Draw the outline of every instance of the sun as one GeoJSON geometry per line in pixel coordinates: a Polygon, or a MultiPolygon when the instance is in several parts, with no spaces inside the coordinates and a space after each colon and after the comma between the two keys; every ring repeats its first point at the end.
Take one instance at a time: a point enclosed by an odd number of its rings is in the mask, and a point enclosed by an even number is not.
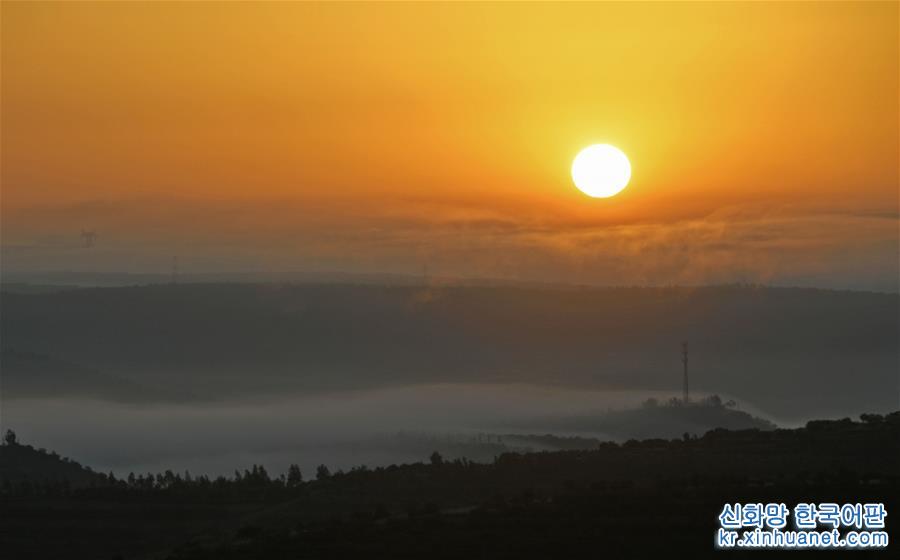
{"type": "Polygon", "coordinates": [[[620,149],[608,144],[596,144],[587,147],[580,151],[573,161],[571,172],[574,183],[578,189],[589,196],[597,198],[607,198],[616,195],[626,187],[631,177],[631,165],[626,155],[620,149]]]}

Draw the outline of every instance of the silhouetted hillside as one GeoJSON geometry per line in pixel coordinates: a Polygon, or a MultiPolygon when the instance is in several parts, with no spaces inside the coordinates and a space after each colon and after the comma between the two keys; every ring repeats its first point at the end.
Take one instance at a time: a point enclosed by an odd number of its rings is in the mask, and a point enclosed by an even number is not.
{"type": "Polygon", "coordinates": [[[5,493],[10,493],[13,487],[28,486],[32,485],[56,487],[60,485],[66,488],[77,488],[99,483],[103,480],[102,476],[74,461],[60,456],[54,452],[17,443],[14,433],[7,431],[5,444],[0,447],[0,485],[5,493]]]}
{"type": "MultiPolygon", "coordinates": [[[[0,550],[16,558],[66,559],[158,556],[181,560],[213,559],[363,557],[380,558],[463,557],[485,555],[492,558],[580,557],[601,550],[619,557],[657,557],[661,554],[699,556],[712,552],[716,518],[724,503],[755,501],[806,502],[882,502],[890,513],[900,504],[900,412],[888,416],[862,415],[863,421],[813,421],[796,430],[714,430],[698,438],[601,443],[591,450],[502,454],[489,464],[445,460],[436,453],[425,463],[331,473],[324,465],[314,473],[291,472],[276,478],[257,465],[227,480],[171,473],[118,479],[103,477],[99,483],[79,488],[50,485],[4,486],[0,510],[4,522],[0,550]],[[655,538],[645,539],[649,528],[655,538]]],[[[1,453],[20,452],[15,446],[3,446],[1,453]]]]}
{"type": "Polygon", "coordinates": [[[3,293],[0,338],[4,349],[44,355],[162,387],[204,395],[238,395],[360,388],[430,382],[523,382],[612,389],[677,390],[680,384],[679,343],[691,340],[692,385],[696,390],[731,395],[773,414],[796,417],[844,413],[852,409],[886,410],[895,404],[898,379],[898,294],[889,294],[747,287],[691,288],[646,288],[434,287],[343,285],[257,285],[213,284],[82,289],[52,293],[3,293]],[[834,392],[834,384],[851,377],[855,380],[834,392]]]}

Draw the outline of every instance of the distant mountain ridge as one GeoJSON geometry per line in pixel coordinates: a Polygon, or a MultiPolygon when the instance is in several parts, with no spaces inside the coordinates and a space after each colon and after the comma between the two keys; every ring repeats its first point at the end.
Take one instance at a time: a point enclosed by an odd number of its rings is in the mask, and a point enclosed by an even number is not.
{"type": "Polygon", "coordinates": [[[699,391],[726,393],[775,415],[834,416],[861,409],[884,411],[895,405],[898,386],[900,323],[897,294],[732,286],[709,288],[580,288],[484,286],[391,286],[336,284],[187,284],[78,289],[49,293],[1,293],[0,342],[4,351],[34,353],[133,380],[149,387],[188,392],[205,397],[362,389],[426,383],[512,382],[606,389],[673,391],[680,387],[680,342],[690,340],[692,385],[699,391]],[[850,376],[855,380],[834,392],[833,385],[850,376]]]}
{"type": "Polygon", "coordinates": [[[540,420],[541,425],[551,429],[602,434],[615,440],[661,438],[669,439],[685,436],[698,436],[715,429],[742,430],[746,429],[773,430],[778,427],[769,420],[757,417],[736,408],[734,404],[724,405],[718,397],[714,395],[697,402],[684,403],[676,398],[667,403],[656,403],[655,399],[648,400],[642,407],[611,411],[592,415],[579,415],[562,418],[540,420]]]}
{"type": "Polygon", "coordinates": [[[6,395],[13,395],[18,398],[67,397],[89,397],[124,402],[166,401],[177,402],[194,399],[192,395],[166,390],[162,388],[149,386],[73,363],[38,354],[4,349],[0,354],[0,363],[3,375],[3,389],[6,395]]]}

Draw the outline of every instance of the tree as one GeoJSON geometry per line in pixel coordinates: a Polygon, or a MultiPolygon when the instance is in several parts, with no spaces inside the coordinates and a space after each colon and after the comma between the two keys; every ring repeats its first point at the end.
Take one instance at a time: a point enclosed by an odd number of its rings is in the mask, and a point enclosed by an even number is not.
{"type": "Polygon", "coordinates": [[[430,456],[430,461],[433,466],[438,466],[443,464],[443,457],[436,451],[434,451],[430,456]]]}
{"type": "Polygon", "coordinates": [[[5,434],[4,440],[7,445],[17,445],[17,437],[14,431],[8,428],[5,434]]]}
{"type": "Polygon", "coordinates": [[[287,487],[296,487],[300,485],[303,481],[302,474],[301,470],[297,464],[291,464],[288,469],[287,482],[287,487]]]}
{"type": "Polygon", "coordinates": [[[880,424],[884,422],[884,416],[880,414],[875,414],[865,413],[860,415],[861,421],[868,424],[880,424]]]}
{"type": "Polygon", "coordinates": [[[321,463],[317,468],[316,473],[316,480],[323,480],[331,477],[331,473],[327,466],[321,463]]]}

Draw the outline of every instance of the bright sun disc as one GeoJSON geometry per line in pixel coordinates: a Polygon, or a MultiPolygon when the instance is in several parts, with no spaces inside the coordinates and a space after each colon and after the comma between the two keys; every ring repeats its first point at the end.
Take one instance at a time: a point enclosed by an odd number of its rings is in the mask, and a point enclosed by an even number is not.
{"type": "Polygon", "coordinates": [[[597,198],[604,198],[614,196],[626,187],[631,177],[631,165],[626,155],[616,147],[606,144],[596,144],[583,149],[576,157],[573,162],[571,171],[573,180],[577,188],[589,196],[597,198]]]}

